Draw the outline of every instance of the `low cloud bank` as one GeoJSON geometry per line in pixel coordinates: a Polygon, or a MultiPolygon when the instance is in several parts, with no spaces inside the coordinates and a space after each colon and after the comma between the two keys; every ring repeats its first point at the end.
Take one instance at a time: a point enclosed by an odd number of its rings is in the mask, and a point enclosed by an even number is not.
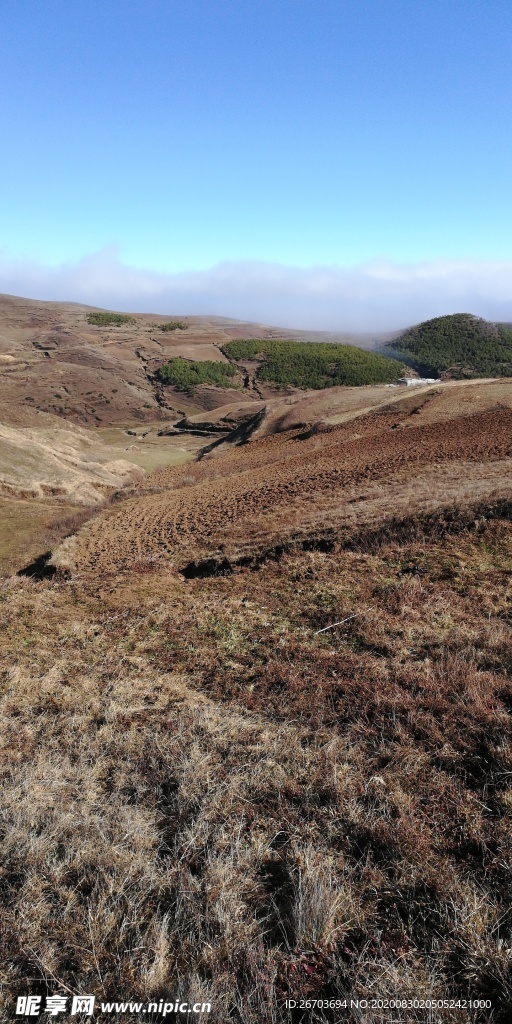
{"type": "Polygon", "coordinates": [[[512,262],[442,261],[408,264],[377,261],[349,268],[331,266],[298,268],[263,262],[247,261],[222,263],[210,269],[169,274],[130,267],[122,263],[115,248],[109,247],[75,262],[51,268],[30,260],[15,259],[0,251],[0,292],[39,299],[83,302],[87,304],[125,311],[188,315],[211,314],[294,328],[340,331],[383,331],[396,329],[439,315],[457,312],[469,312],[495,320],[512,320],[512,262]]]}

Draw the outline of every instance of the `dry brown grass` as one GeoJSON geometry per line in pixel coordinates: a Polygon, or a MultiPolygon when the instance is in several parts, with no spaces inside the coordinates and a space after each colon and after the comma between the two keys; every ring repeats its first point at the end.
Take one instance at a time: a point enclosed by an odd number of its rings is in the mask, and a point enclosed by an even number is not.
{"type": "MultiPolygon", "coordinates": [[[[236,448],[225,457],[159,473],[104,509],[79,536],[76,575],[9,579],[1,583],[0,692],[1,745],[0,972],[6,1022],[20,993],[92,992],[104,1000],[157,1000],[171,993],[213,1003],[212,1024],[305,1024],[306,1020],[377,1024],[404,1014],[366,1011],[286,1013],[285,998],[490,998],[492,1010],[406,1011],[407,1024],[507,1024],[512,1013],[511,732],[511,655],[510,393],[472,386],[413,397],[318,434],[301,426],[236,448]],[[185,578],[180,573],[192,559],[207,573],[224,567],[231,575],[185,578]]],[[[40,408],[54,408],[55,366],[65,362],[71,419],[118,424],[170,415],[157,408],[147,369],[155,358],[151,320],[142,317],[129,336],[83,335],[84,310],[14,301],[1,311],[20,361],[35,332],[44,336],[48,355],[37,347],[24,369],[6,363],[5,389],[16,424],[34,415],[20,407],[35,379],[40,408]]],[[[68,522],[44,520],[38,554],[84,524],[87,510],[68,522]]],[[[193,344],[211,344],[206,325],[190,323],[193,344]]],[[[297,409],[287,405],[275,429],[297,422],[297,409]]]]}
{"type": "MultiPolygon", "coordinates": [[[[184,581],[171,572],[154,571],[43,582],[11,578],[2,588],[2,852],[0,890],[3,908],[1,975],[8,1021],[19,992],[89,991],[107,999],[161,998],[170,991],[212,1002],[214,1022],[299,1021],[284,1011],[285,997],[434,998],[491,998],[493,1011],[407,1011],[407,1023],[429,1020],[506,1023],[512,1006],[512,940],[510,848],[511,771],[510,594],[512,527],[500,520],[469,534],[403,543],[396,539],[366,551],[300,552],[227,577],[184,581]],[[321,634],[316,631],[351,615],[356,617],[321,634]]],[[[339,1020],[381,1022],[382,1012],[345,1012],[339,1020]]],[[[327,1011],[307,1014],[303,1021],[338,1019],[327,1011]]]]}
{"type": "Polygon", "coordinates": [[[451,505],[460,506],[512,495],[512,410],[504,408],[478,413],[443,422],[395,429],[397,415],[386,410],[328,430],[318,436],[299,429],[250,442],[217,459],[154,474],[149,481],[152,491],[144,493],[145,482],[125,504],[98,517],[79,537],[72,559],[79,571],[120,571],[148,559],[184,569],[189,563],[210,559],[235,561],[260,555],[269,549],[320,535],[346,536],[362,529],[374,528],[391,517],[409,517],[414,512],[428,512],[451,505]]]}

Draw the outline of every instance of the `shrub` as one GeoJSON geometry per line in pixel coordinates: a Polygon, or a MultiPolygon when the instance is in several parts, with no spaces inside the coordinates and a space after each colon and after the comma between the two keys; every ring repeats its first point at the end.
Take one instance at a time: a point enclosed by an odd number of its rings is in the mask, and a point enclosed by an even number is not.
{"type": "Polygon", "coordinates": [[[159,325],[159,329],[165,332],[173,331],[178,330],[186,330],[187,326],[184,322],[180,321],[171,321],[159,325]]]}
{"type": "Polygon", "coordinates": [[[136,322],[134,318],[126,314],[104,311],[88,313],[87,320],[90,324],[97,326],[120,326],[126,324],[133,324],[136,322]]]}

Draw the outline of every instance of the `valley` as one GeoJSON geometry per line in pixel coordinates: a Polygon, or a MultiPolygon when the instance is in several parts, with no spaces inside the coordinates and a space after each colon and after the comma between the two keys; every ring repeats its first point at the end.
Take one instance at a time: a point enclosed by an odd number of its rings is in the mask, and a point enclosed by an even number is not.
{"type": "Polygon", "coordinates": [[[385,1000],[393,989],[410,1002],[406,1024],[425,1024],[421,1001],[473,999],[470,1010],[444,1006],[442,1024],[508,1024],[512,995],[511,789],[512,380],[497,375],[406,386],[389,380],[361,386],[294,387],[263,379],[256,343],[230,376],[235,386],[162,383],[155,371],[171,359],[208,363],[228,359],[222,350],[234,339],[289,342],[291,332],[216,318],[135,316],[113,324],[108,313],[75,305],[0,298],[0,688],[2,804],[0,982],[11,1000],[24,993],[88,992],[100,999],[161,1000],[178,985],[184,999],[212,1002],[211,1024],[382,1023],[382,1012],[351,1008],[350,999],[385,1000]],[[286,1008],[289,999],[317,1001],[304,1013],[286,1008]]]}

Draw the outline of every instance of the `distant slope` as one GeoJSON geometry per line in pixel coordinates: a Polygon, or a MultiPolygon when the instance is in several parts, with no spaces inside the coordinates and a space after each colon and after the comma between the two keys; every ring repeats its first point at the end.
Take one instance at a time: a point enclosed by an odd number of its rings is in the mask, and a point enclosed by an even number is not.
{"type": "Polygon", "coordinates": [[[401,336],[385,346],[387,354],[403,354],[411,365],[420,371],[426,371],[454,379],[481,377],[512,376],[512,326],[504,324],[493,323],[469,314],[464,313],[434,318],[412,327],[401,336]]]}
{"type": "Polygon", "coordinates": [[[351,345],[299,342],[270,339],[236,339],[222,346],[223,353],[232,360],[258,360],[259,364],[256,373],[257,380],[283,387],[293,387],[307,389],[322,389],[334,386],[358,386],[394,381],[403,371],[403,365],[395,360],[351,345]]]}
{"type": "MultiPolygon", "coordinates": [[[[274,339],[281,337],[346,342],[372,346],[389,338],[362,336],[360,340],[351,335],[316,332],[293,332],[259,324],[215,316],[184,316],[179,310],[165,315],[113,312],[73,303],[45,302],[0,294],[0,422],[15,426],[34,426],[38,421],[37,412],[50,413],[64,420],[85,426],[117,427],[176,419],[184,414],[209,410],[233,401],[232,389],[223,384],[193,383],[193,395],[172,383],[160,384],[155,372],[165,363],[179,359],[178,369],[193,363],[214,363],[230,367],[220,347],[236,338],[274,339]]],[[[257,392],[250,387],[240,388],[239,401],[274,397],[276,389],[259,382],[257,392]]],[[[235,374],[226,383],[242,384],[241,378],[235,374]]],[[[204,377],[207,371],[197,370],[196,375],[204,377]]]]}
{"type": "Polygon", "coordinates": [[[142,475],[142,471],[130,461],[119,457],[118,450],[103,444],[84,430],[73,424],[59,426],[59,419],[55,417],[55,426],[30,429],[12,427],[0,424],[0,495],[17,498],[56,498],[86,505],[101,504],[108,492],[120,487],[142,475]]]}

